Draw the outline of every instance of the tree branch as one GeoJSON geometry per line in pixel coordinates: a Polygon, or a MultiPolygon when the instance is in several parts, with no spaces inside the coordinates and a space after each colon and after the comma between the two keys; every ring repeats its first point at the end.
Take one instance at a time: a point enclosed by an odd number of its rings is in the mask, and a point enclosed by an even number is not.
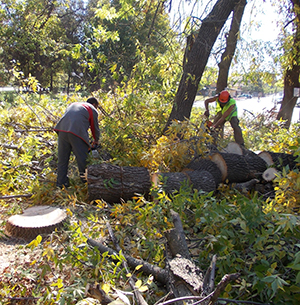
{"type": "MultiPolygon", "coordinates": [[[[168,282],[168,274],[165,270],[141,260],[137,259],[125,254],[123,254],[126,260],[130,267],[135,268],[140,265],[142,265],[142,266],[140,270],[150,275],[151,274],[153,275],[155,279],[163,284],[167,284],[168,282]]],[[[88,238],[87,243],[92,246],[98,248],[98,250],[102,253],[108,252],[109,255],[118,255],[118,253],[109,247],[106,246],[101,243],[97,242],[92,239],[88,238]]]]}

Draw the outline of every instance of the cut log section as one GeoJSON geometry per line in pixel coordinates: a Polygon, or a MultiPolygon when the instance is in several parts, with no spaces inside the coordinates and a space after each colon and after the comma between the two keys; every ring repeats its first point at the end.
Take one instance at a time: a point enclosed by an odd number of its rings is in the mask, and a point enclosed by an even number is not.
{"type": "Polygon", "coordinates": [[[276,165],[277,169],[282,170],[283,168],[284,167],[289,166],[289,169],[292,170],[296,168],[297,167],[297,163],[296,161],[297,157],[292,155],[293,154],[281,153],[277,153],[269,151],[264,151],[258,154],[258,156],[262,158],[267,162],[268,166],[270,166],[274,164],[276,165]]]}
{"type": "Polygon", "coordinates": [[[274,163],[274,162],[271,156],[268,152],[264,151],[261,152],[257,155],[264,160],[267,164],[269,166],[273,165],[274,163]]]}
{"type": "Polygon", "coordinates": [[[161,185],[162,189],[168,194],[171,194],[179,191],[181,187],[185,184],[191,186],[199,191],[201,190],[205,192],[210,192],[216,190],[216,183],[212,174],[206,171],[188,171],[186,172],[175,172],[163,173],[159,172],[152,175],[152,181],[155,186],[161,185]]]}
{"type": "Polygon", "coordinates": [[[67,215],[65,211],[61,209],[56,207],[46,206],[35,206],[25,210],[22,215],[14,215],[9,218],[6,223],[6,228],[5,230],[7,235],[12,237],[23,238],[27,240],[31,240],[42,234],[49,234],[61,226],[66,219],[67,215]]]}
{"type": "Polygon", "coordinates": [[[239,144],[235,142],[230,142],[226,147],[221,150],[221,153],[232,153],[234,154],[243,155],[243,150],[240,144],[239,144]]]}
{"type": "Polygon", "coordinates": [[[227,172],[227,165],[224,159],[220,153],[215,153],[210,156],[211,161],[216,164],[220,171],[222,176],[222,182],[224,182],[227,177],[228,173],[227,172]]]}
{"type": "Polygon", "coordinates": [[[184,172],[191,170],[204,171],[211,173],[216,183],[216,188],[222,181],[222,174],[220,170],[216,164],[212,161],[208,159],[204,159],[200,157],[197,157],[189,163],[183,171],[184,172]]]}
{"type": "Polygon", "coordinates": [[[251,180],[241,183],[239,183],[233,184],[233,188],[241,192],[241,193],[248,194],[246,193],[250,192],[255,189],[256,185],[259,181],[258,179],[251,179],[251,180]]]}
{"type": "MultiPolygon", "coordinates": [[[[244,156],[250,170],[251,171],[253,171],[253,173],[260,173],[264,172],[269,164],[262,158],[252,151],[247,149],[235,142],[231,142],[220,152],[223,153],[230,153],[239,155],[244,156]]],[[[270,158],[268,158],[269,162],[270,158]]]]}
{"type": "Polygon", "coordinates": [[[147,168],[141,167],[131,167],[127,166],[123,167],[106,163],[101,164],[95,164],[88,167],[87,182],[88,180],[88,193],[90,201],[100,199],[102,199],[109,203],[119,203],[122,199],[126,201],[131,199],[138,194],[148,196],[151,186],[150,175],[147,168]]]}
{"type": "Polygon", "coordinates": [[[262,176],[264,180],[268,182],[274,180],[279,174],[279,172],[274,168],[267,168],[269,169],[265,170],[262,176]]]}
{"type": "Polygon", "coordinates": [[[292,170],[295,168],[296,168],[297,163],[296,161],[297,157],[293,156],[292,154],[282,153],[277,153],[268,151],[274,163],[277,167],[277,168],[281,169],[286,166],[289,166],[289,169],[292,170]]]}
{"type": "Polygon", "coordinates": [[[238,155],[239,154],[225,153],[216,153],[211,156],[211,160],[217,164],[222,173],[223,179],[224,177],[223,181],[228,180],[229,183],[237,183],[244,182],[250,180],[254,177],[249,168],[244,156],[238,155]]]}
{"type": "Polygon", "coordinates": [[[257,173],[261,174],[267,169],[268,165],[266,161],[255,153],[249,150],[245,151],[244,152],[244,157],[249,169],[253,174],[257,174],[257,173]]]}

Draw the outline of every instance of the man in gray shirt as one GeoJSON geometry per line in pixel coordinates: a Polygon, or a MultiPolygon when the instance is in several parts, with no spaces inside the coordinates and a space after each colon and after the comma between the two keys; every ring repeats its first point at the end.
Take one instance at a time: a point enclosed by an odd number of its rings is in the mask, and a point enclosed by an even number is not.
{"type": "Polygon", "coordinates": [[[98,145],[100,133],[98,119],[98,113],[96,108],[98,108],[98,102],[96,98],[92,97],[87,99],[86,103],[81,103],[77,102],[69,105],[64,115],[57,124],[54,129],[58,134],[58,158],[57,181],[57,186],[61,188],[64,186],[69,187],[69,179],[67,175],[68,171],[68,167],[71,151],[73,151],[77,162],[78,168],[82,181],[84,181],[83,176],[85,172],[87,161],[88,153],[91,146],[90,143],[88,130],[90,127],[94,141],[91,145],[98,145]]]}

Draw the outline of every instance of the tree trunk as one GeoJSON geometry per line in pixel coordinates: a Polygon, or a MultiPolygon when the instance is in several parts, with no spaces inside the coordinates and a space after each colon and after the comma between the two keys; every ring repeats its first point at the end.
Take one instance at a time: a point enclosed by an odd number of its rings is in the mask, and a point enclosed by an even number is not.
{"type": "Polygon", "coordinates": [[[234,8],[233,16],[230,30],[228,35],[226,39],[226,48],[222,56],[221,61],[219,64],[219,72],[217,81],[216,92],[220,92],[226,88],[228,84],[228,75],[230,67],[235,51],[237,42],[239,35],[240,26],[242,18],[246,4],[246,0],[240,0],[238,4],[234,8]]]}
{"type": "Polygon", "coordinates": [[[296,17],[294,23],[295,23],[296,31],[294,39],[292,52],[291,57],[291,61],[292,63],[285,73],[284,82],[284,97],[277,117],[278,121],[280,119],[286,120],[284,125],[287,129],[290,127],[293,111],[298,97],[294,97],[294,88],[297,87],[299,88],[299,81],[300,67],[299,63],[300,51],[300,14],[299,10],[300,6],[300,0],[291,0],[294,6],[294,10],[296,17]]]}
{"type": "Polygon", "coordinates": [[[183,68],[183,73],[175,98],[172,110],[164,130],[165,133],[173,120],[177,120],[182,121],[190,117],[192,106],[198,89],[198,85],[200,81],[208,60],[212,48],[223,26],[239,0],[218,0],[210,13],[203,21],[198,34],[195,39],[195,41],[187,55],[187,61],[183,68]]]}

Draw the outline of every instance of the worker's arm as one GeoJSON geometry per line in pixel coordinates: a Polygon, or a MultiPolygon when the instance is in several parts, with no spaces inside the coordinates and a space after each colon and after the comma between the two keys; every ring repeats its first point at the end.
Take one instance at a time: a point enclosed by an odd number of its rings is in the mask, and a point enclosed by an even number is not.
{"type": "Polygon", "coordinates": [[[235,105],[231,105],[224,113],[220,119],[212,126],[215,128],[216,128],[221,125],[225,122],[227,116],[229,116],[232,111],[235,107],[235,105]]]}
{"type": "Polygon", "coordinates": [[[209,98],[204,101],[205,109],[204,115],[208,117],[209,117],[209,103],[215,102],[217,100],[218,96],[217,94],[216,96],[209,98]]]}

